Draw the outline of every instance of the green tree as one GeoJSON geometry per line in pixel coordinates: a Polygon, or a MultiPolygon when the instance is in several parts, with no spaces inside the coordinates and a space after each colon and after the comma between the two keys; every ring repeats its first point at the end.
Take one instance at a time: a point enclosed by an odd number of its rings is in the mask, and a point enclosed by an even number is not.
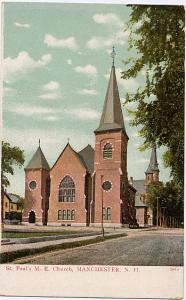
{"type": "Polygon", "coordinates": [[[24,155],[24,151],[22,150],[18,147],[11,147],[9,143],[7,142],[3,142],[2,145],[2,153],[1,172],[1,220],[3,220],[3,206],[4,190],[6,187],[10,185],[10,183],[7,177],[7,173],[8,174],[14,175],[14,167],[17,166],[21,168],[24,163],[25,160],[24,155]]]}
{"type": "Polygon", "coordinates": [[[148,185],[147,190],[147,203],[149,207],[153,210],[154,220],[154,224],[158,224],[156,223],[157,207],[157,200],[158,202],[159,210],[159,214],[163,214],[165,218],[175,218],[179,223],[183,222],[183,199],[184,198],[180,199],[179,185],[173,181],[171,181],[164,184],[161,182],[155,182],[148,185]]]}
{"type": "Polygon", "coordinates": [[[184,54],[185,42],[184,37],[185,15],[183,6],[162,6],[132,5],[130,18],[127,29],[130,30],[129,43],[129,49],[137,49],[137,57],[128,59],[125,63],[125,69],[121,76],[125,79],[137,76],[141,70],[146,70],[146,82],[143,88],[139,89],[133,94],[128,94],[125,101],[133,101],[137,103],[137,108],[134,114],[134,119],[132,123],[135,126],[142,125],[139,133],[144,139],[143,149],[150,147],[155,140],[159,146],[164,145],[168,149],[164,154],[164,158],[165,166],[171,167],[171,174],[176,182],[180,184],[182,196],[183,198],[183,182],[184,160],[184,54]]]}

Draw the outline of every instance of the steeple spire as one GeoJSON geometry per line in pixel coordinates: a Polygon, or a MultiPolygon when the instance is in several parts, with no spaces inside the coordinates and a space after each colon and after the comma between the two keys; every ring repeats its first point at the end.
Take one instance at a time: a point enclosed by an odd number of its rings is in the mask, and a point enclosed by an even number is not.
{"type": "Polygon", "coordinates": [[[150,160],[149,166],[148,167],[146,173],[153,173],[154,171],[159,172],[158,164],[157,160],[156,145],[154,142],[152,149],[150,160]]]}
{"type": "Polygon", "coordinates": [[[114,45],[112,48],[111,56],[113,60],[112,62],[112,66],[114,66],[114,62],[116,54],[114,45]]]}
{"type": "Polygon", "coordinates": [[[117,129],[123,130],[126,134],[123,117],[120,100],[118,89],[117,81],[115,72],[114,59],[116,54],[115,53],[114,46],[111,55],[113,59],[111,71],[106,95],[105,99],[101,118],[99,126],[95,131],[95,133],[99,132],[108,131],[119,130],[117,129]]]}
{"type": "Polygon", "coordinates": [[[34,169],[41,169],[50,170],[50,168],[46,159],[40,147],[40,138],[39,141],[39,146],[36,151],[35,153],[26,167],[25,170],[34,169]]]}

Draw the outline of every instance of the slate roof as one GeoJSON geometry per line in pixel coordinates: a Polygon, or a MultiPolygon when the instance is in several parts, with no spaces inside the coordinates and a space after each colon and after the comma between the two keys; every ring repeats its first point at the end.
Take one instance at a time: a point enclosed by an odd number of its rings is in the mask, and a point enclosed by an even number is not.
{"type": "Polygon", "coordinates": [[[10,199],[11,199],[11,202],[15,203],[19,203],[21,199],[20,200],[20,196],[10,193],[8,194],[10,199]]]}
{"type": "Polygon", "coordinates": [[[124,123],[120,100],[117,83],[115,71],[115,67],[113,65],[112,67],[109,82],[105,99],[101,118],[99,126],[95,131],[95,133],[100,132],[111,130],[122,129],[126,134],[124,123]]]}
{"type": "Polygon", "coordinates": [[[144,194],[146,192],[145,187],[145,180],[134,180],[133,183],[134,188],[137,190],[137,193],[142,194],[144,194]]]}
{"type": "Polygon", "coordinates": [[[150,161],[148,168],[147,167],[146,173],[154,173],[152,172],[157,171],[159,172],[158,164],[157,159],[156,146],[154,143],[151,154],[150,161]]]}
{"type": "Polygon", "coordinates": [[[80,158],[81,159],[82,159],[84,163],[89,174],[92,174],[94,169],[94,150],[91,146],[91,145],[88,144],[85,148],[81,150],[78,154],[80,158]]]}
{"type": "Polygon", "coordinates": [[[25,170],[34,169],[41,169],[50,170],[49,164],[48,163],[40,147],[41,146],[39,146],[35,153],[28,164],[25,168],[25,170]]]}
{"type": "Polygon", "coordinates": [[[7,193],[5,191],[5,194],[12,203],[16,203],[16,204],[20,202],[21,198],[20,200],[20,196],[16,195],[17,194],[7,193]]]}
{"type": "Polygon", "coordinates": [[[140,200],[140,195],[136,195],[135,200],[135,207],[149,207],[147,205],[140,200]]]}

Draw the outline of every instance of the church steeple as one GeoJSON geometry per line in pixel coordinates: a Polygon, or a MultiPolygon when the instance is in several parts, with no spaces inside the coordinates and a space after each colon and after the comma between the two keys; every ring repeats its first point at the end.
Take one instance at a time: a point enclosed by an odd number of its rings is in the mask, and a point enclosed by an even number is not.
{"type": "Polygon", "coordinates": [[[114,62],[115,52],[113,48],[112,56],[113,60],[112,65],[107,91],[104,104],[101,118],[99,126],[95,131],[95,133],[107,131],[114,131],[119,129],[123,131],[126,134],[121,106],[116,76],[114,62]]]}
{"type": "Polygon", "coordinates": [[[159,172],[157,157],[156,148],[156,144],[154,144],[152,150],[151,154],[150,161],[149,165],[146,171],[146,173],[150,173],[159,172]]]}
{"type": "Polygon", "coordinates": [[[50,168],[46,159],[41,149],[40,144],[40,138],[39,140],[39,146],[36,151],[35,153],[26,167],[25,170],[34,169],[41,169],[50,170],[50,168]]]}
{"type": "Polygon", "coordinates": [[[159,180],[159,171],[160,173],[158,166],[157,156],[156,149],[156,145],[154,142],[152,149],[149,165],[145,173],[146,177],[146,186],[150,183],[154,182],[158,182],[159,180]]]}

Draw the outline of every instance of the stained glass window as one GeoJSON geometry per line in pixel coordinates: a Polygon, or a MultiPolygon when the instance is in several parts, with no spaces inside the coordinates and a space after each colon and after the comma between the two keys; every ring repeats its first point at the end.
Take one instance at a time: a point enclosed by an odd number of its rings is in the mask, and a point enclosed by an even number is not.
{"type": "Polygon", "coordinates": [[[71,177],[70,176],[66,176],[61,182],[59,186],[59,202],[74,202],[75,200],[75,185],[71,177]]]}

